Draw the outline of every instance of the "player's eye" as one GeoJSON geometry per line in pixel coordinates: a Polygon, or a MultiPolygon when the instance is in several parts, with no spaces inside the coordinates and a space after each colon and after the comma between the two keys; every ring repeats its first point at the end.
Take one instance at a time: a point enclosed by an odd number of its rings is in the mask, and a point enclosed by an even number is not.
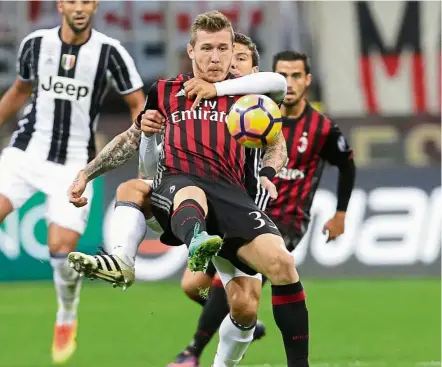
{"type": "Polygon", "coordinates": [[[219,50],[223,52],[224,52],[229,48],[226,46],[222,46],[218,48],[220,49],[219,50]]]}

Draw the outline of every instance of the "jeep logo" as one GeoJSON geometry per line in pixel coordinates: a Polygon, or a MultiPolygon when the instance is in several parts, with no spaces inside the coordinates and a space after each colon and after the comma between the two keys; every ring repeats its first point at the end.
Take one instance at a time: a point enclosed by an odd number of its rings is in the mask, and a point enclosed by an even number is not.
{"type": "Polygon", "coordinates": [[[57,99],[64,99],[72,101],[78,101],[82,98],[86,97],[89,93],[90,88],[86,85],[79,81],[71,78],[56,76],[58,77],[54,77],[50,76],[48,79],[41,82],[41,89],[52,94],[53,97],[57,99]]]}

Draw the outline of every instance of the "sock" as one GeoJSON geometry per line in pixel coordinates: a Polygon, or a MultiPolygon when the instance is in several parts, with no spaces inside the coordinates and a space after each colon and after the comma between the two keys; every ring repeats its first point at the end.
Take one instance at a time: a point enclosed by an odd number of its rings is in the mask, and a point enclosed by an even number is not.
{"type": "Polygon", "coordinates": [[[213,367],[232,367],[237,365],[242,358],[250,343],[252,343],[255,324],[248,327],[241,326],[233,320],[232,320],[230,313],[224,319],[220,327],[219,334],[220,338],[214,362],[213,367]]]}
{"type": "Polygon", "coordinates": [[[189,296],[190,299],[199,304],[202,306],[205,306],[206,302],[207,304],[207,299],[205,299],[198,295],[194,295],[196,296],[189,296]]]}
{"type": "Polygon", "coordinates": [[[221,283],[221,287],[214,281],[210,289],[209,296],[203,308],[199,321],[197,330],[192,341],[186,349],[190,353],[198,358],[199,358],[207,344],[208,344],[218,329],[225,318],[229,313],[229,308],[226,293],[221,283]]]}
{"type": "Polygon", "coordinates": [[[199,224],[201,232],[206,230],[205,215],[203,208],[194,200],[189,199],[183,201],[173,213],[171,217],[171,225],[172,231],[174,235],[189,247],[192,238],[194,234],[194,228],[196,224],[199,224]]]}
{"type": "Polygon", "coordinates": [[[56,292],[58,303],[58,309],[56,318],[57,324],[71,324],[76,320],[79,301],[79,294],[81,287],[81,279],[76,271],[69,266],[67,259],[68,254],[54,253],[50,253],[50,262],[53,269],[53,275],[56,292]]]}
{"type": "Polygon", "coordinates": [[[287,359],[287,367],[308,367],[309,330],[308,313],[305,300],[305,293],[299,280],[297,283],[279,286],[272,286],[272,299],[274,319],[281,332],[283,338],[287,359]]]}
{"type": "Polygon", "coordinates": [[[134,266],[137,252],[139,246],[143,240],[147,229],[145,218],[141,208],[137,205],[135,203],[123,201],[116,201],[115,208],[112,219],[111,236],[112,254],[116,255],[125,263],[130,266],[134,266]]]}

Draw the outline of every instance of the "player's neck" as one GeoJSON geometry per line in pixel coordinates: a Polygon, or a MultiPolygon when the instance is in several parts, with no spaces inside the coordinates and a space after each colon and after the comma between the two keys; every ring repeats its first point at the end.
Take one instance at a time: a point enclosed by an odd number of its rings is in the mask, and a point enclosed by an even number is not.
{"type": "Polygon", "coordinates": [[[283,116],[289,118],[296,118],[300,117],[304,110],[306,106],[307,102],[303,97],[298,103],[292,106],[288,107],[282,105],[281,110],[283,116]]]}
{"type": "Polygon", "coordinates": [[[90,27],[88,28],[84,31],[78,34],[74,33],[68,25],[62,25],[60,33],[60,37],[63,42],[70,45],[81,45],[85,43],[89,39],[91,31],[90,27]]]}

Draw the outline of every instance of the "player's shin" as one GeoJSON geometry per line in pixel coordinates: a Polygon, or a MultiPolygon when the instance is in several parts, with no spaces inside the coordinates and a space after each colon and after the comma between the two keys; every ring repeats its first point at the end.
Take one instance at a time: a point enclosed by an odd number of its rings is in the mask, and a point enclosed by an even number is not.
{"type": "Polygon", "coordinates": [[[135,203],[123,201],[116,201],[115,208],[112,219],[111,234],[112,255],[113,254],[117,256],[127,265],[133,267],[135,264],[135,260],[138,248],[144,237],[147,229],[146,222],[142,209],[135,203]]]}
{"type": "Polygon", "coordinates": [[[50,253],[50,262],[53,269],[53,274],[58,302],[57,325],[72,324],[76,321],[77,315],[77,310],[79,302],[79,296],[81,285],[81,280],[78,273],[68,265],[67,254],[61,253],[50,253]]]}
{"type": "Polygon", "coordinates": [[[305,295],[302,284],[299,281],[295,283],[284,285],[272,285],[272,296],[273,312],[276,323],[280,330],[283,338],[287,359],[287,367],[308,367],[309,331],[308,311],[306,306],[305,295]]]}
{"type": "Polygon", "coordinates": [[[171,217],[171,227],[174,235],[189,247],[194,235],[200,232],[206,231],[205,213],[204,210],[198,202],[192,199],[188,199],[181,202],[179,206],[174,211],[171,217]]]}
{"type": "Polygon", "coordinates": [[[232,319],[231,315],[227,315],[224,319],[220,327],[219,334],[220,338],[214,362],[213,367],[232,367],[237,365],[243,357],[248,347],[252,341],[256,322],[251,325],[247,326],[240,325],[232,319]]]}
{"type": "Polygon", "coordinates": [[[229,313],[229,308],[225,291],[221,282],[219,279],[215,279],[212,284],[209,295],[200,317],[198,325],[198,328],[190,345],[186,348],[188,352],[197,357],[199,357],[206,346],[210,341],[220,326],[222,322],[229,313]]]}

